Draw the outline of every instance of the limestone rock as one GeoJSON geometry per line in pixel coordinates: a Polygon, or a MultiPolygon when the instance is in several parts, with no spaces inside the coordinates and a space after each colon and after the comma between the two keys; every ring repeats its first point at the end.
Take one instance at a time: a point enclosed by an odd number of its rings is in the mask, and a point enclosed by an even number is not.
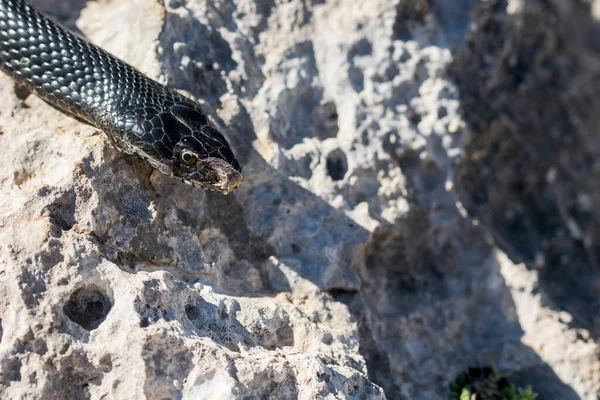
{"type": "MultiPolygon", "coordinates": [[[[595,46],[568,47],[595,30],[592,10],[582,3],[555,1],[550,13],[542,1],[447,2],[423,0],[188,0],[35,0],[38,7],[148,75],[200,101],[229,140],[244,169],[245,182],[228,197],[190,187],[114,150],[100,133],[56,111],[34,96],[18,96],[9,77],[0,78],[0,398],[298,399],[447,399],[449,384],[470,366],[496,366],[518,385],[530,384],[547,398],[592,399],[600,389],[596,301],[591,293],[581,301],[565,265],[535,270],[538,251],[546,264],[562,257],[580,273],[595,254],[593,206],[595,200],[593,114],[575,115],[593,95],[595,46]],[[542,178],[552,172],[523,157],[513,157],[489,147],[506,145],[519,154],[513,138],[527,131],[524,144],[550,153],[568,214],[563,214],[542,178]],[[542,188],[539,197],[518,197],[501,182],[487,179],[490,170],[508,178],[520,177],[542,188]],[[544,133],[561,120],[561,111],[570,113],[573,143],[546,141],[544,133]],[[526,243],[511,235],[515,215],[527,225],[526,243]],[[566,90],[560,108],[545,102],[546,91],[566,90]],[[542,236],[548,232],[560,247],[550,254],[542,236]],[[540,59],[518,58],[530,52],[540,42],[540,59]],[[574,32],[572,14],[588,18],[574,32]],[[565,87],[551,77],[565,77],[574,74],[565,87]],[[517,206],[512,220],[500,218],[517,206]],[[575,58],[582,68],[568,69],[575,58]]],[[[590,291],[598,279],[591,268],[581,286],[590,291]]]]}

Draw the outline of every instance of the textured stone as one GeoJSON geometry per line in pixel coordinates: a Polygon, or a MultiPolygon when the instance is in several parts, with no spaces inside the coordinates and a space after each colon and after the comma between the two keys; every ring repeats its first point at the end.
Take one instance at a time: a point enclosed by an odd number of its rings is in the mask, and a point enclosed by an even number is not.
{"type": "Polygon", "coordinates": [[[200,101],[228,138],[244,168],[245,182],[228,197],[191,188],[113,150],[101,133],[62,114],[35,97],[16,92],[8,76],[0,76],[0,334],[0,398],[212,398],[447,399],[449,383],[471,366],[496,366],[518,385],[530,384],[547,398],[594,399],[600,388],[597,308],[594,235],[595,157],[594,91],[597,48],[591,38],[597,24],[586,4],[573,1],[504,1],[340,0],[259,1],[243,0],[164,0],[82,1],[36,0],[36,5],[150,76],[200,101]],[[507,183],[521,181],[519,191],[507,183]]]}

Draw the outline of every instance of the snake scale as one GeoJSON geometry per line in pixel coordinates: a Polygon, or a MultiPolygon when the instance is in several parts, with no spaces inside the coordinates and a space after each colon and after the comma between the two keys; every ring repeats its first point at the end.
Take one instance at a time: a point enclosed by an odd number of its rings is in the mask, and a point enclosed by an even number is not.
{"type": "Polygon", "coordinates": [[[0,0],[0,68],[15,80],[53,106],[86,122],[105,132],[112,144],[124,153],[140,157],[165,174],[171,175],[189,184],[227,194],[236,188],[242,181],[241,168],[224,136],[218,132],[197,103],[147,77],[132,67],[84,39],[72,33],[39,13],[24,0],[0,0]]]}

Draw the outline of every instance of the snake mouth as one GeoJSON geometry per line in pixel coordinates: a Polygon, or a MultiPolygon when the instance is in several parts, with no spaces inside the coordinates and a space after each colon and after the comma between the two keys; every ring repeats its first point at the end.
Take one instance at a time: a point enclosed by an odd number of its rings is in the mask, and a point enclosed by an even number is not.
{"type": "Polygon", "coordinates": [[[201,161],[197,167],[193,172],[186,174],[188,176],[182,177],[182,181],[188,184],[205,189],[221,192],[226,195],[238,187],[243,181],[243,177],[241,173],[230,164],[218,158],[209,158],[201,161]]]}

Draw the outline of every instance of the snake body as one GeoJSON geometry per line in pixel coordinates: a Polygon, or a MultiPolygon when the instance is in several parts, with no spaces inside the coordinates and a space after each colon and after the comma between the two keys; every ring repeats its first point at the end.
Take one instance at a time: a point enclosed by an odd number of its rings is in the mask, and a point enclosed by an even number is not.
{"type": "Polygon", "coordinates": [[[0,0],[0,68],[22,85],[55,107],[79,118],[104,131],[114,146],[125,153],[140,157],[162,172],[176,177],[189,184],[227,194],[242,182],[241,168],[226,140],[217,130],[197,103],[147,77],[129,65],[50,20],[34,9],[23,0],[0,0]]]}

